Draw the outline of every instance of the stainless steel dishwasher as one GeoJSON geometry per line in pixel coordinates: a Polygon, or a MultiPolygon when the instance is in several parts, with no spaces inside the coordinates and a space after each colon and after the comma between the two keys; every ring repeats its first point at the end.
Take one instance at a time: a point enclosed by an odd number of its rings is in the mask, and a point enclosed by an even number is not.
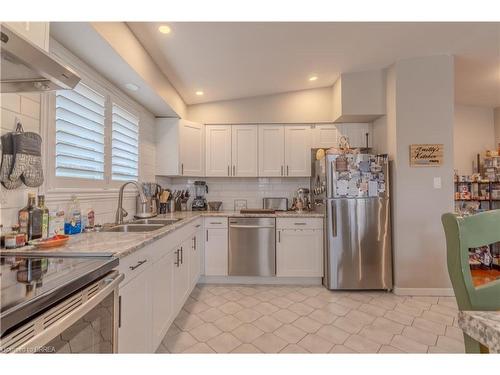
{"type": "Polygon", "coordinates": [[[275,218],[265,218],[261,217],[243,218],[229,217],[229,276],[274,276],[276,273],[276,251],[275,232],[276,223],[275,218]]]}

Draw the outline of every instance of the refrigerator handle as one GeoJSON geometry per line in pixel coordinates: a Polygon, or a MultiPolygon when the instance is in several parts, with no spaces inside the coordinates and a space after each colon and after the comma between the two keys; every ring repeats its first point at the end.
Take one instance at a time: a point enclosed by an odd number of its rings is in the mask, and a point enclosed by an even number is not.
{"type": "Polygon", "coordinates": [[[332,237],[337,237],[337,230],[336,213],[336,209],[335,202],[333,201],[331,201],[331,217],[332,233],[332,237]]]}

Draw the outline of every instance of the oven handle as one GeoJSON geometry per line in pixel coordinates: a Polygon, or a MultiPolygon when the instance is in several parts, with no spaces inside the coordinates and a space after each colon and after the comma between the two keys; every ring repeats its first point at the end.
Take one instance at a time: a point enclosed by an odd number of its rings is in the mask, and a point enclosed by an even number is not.
{"type": "MultiPolygon", "coordinates": [[[[76,309],[46,329],[41,332],[30,340],[25,343],[21,346],[17,347],[13,352],[24,352],[27,348],[31,348],[36,346],[40,347],[48,343],[75,323],[89,312],[100,303],[108,296],[112,293],[116,293],[116,302],[118,299],[118,285],[124,278],[124,274],[119,274],[118,271],[113,271],[102,279],[106,285],[106,286],[86,302],[76,309]]],[[[115,304],[114,326],[117,326],[118,322],[117,317],[117,307],[115,304]]],[[[117,347],[116,342],[115,342],[113,347],[117,347]]],[[[118,338],[115,335],[115,340],[118,338]]]]}

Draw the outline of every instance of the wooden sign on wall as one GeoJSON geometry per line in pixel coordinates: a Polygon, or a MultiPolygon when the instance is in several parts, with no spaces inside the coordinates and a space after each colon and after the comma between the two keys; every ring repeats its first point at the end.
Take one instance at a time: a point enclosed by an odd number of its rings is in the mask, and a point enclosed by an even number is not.
{"type": "Polygon", "coordinates": [[[410,147],[410,166],[415,167],[437,166],[441,166],[443,162],[443,144],[411,144],[410,147]]]}

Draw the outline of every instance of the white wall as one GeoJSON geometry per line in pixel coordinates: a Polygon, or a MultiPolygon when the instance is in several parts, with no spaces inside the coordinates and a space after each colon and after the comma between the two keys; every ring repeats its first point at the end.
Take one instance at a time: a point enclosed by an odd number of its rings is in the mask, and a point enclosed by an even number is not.
{"type": "MultiPolygon", "coordinates": [[[[285,197],[289,199],[290,206],[296,191],[299,187],[305,187],[309,188],[309,178],[208,178],[195,178],[177,177],[173,178],[163,177],[157,177],[157,182],[163,186],[172,189],[180,190],[189,189],[192,197],[194,198],[193,180],[202,180],[206,181],[209,189],[207,196],[207,201],[223,201],[222,210],[234,210],[234,199],[247,199],[247,208],[262,208],[262,198],[267,197],[285,197]]],[[[189,200],[188,204],[192,203],[189,200]]]]}
{"type": "Polygon", "coordinates": [[[484,150],[496,149],[494,119],[493,114],[494,112],[492,108],[488,108],[460,105],[455,105],[454,146],[454,168],[458,170],[458,175],[469,175],[473,173],[473,161],[476,166],[477,153],[484,155],[484,150]]]}
{"type": "Polygon", "coordinates": [[[395,280],[397,288],[445,288],[450,286],[446,263],[446,252],[444,234],[440,219],[443,213],[453,211],[453,131],[454,109],[454,71],[453,56],[436,56],[418,59],[406,60],[397,64],[396,81],[396,137],[398,166],[396,174],[398,182],[395,200],[395,246],[396,250],[395,265],[395,280]],[[440,168],[410,168],[409,163],[409,146],[413,143],[442,143],[444,147],[444,163],[440,168]],[[442,189],[433,189],[433,180],[436,176],[441,178],[442,189]]]}
{"type": "Polygon", "coordinates": [[[273,123],[309,123],[331,121],[332,117],[332,87],[323,88],[297,91],[285,93],[224,101],[191,105],[187,107],[187,119],[193,121],[204,123],[273,123]]]}
{"type": "Polygon", "coordinates": [[[424,294],[449,292],[451,286],[447,272],[445,239],[440,219],[442,214],[453,210],[453,178],[454,76],[453,56],[431,56],[398,61],[387,70],[386,85],[386,94],[387,116],[385,123],[381,119],[374,127],[378,127],[378,144],[387,149],[392,161],[392,188],[394,284],[396,293],[420,293],[424,294]],[[412,168],[409,164],[409,145],[418,143],[440,143],[444,145],[444,164],[439,167],[412,168]],[[433,189],[433,177],[441,177],[442,189],[433,189]]]}

